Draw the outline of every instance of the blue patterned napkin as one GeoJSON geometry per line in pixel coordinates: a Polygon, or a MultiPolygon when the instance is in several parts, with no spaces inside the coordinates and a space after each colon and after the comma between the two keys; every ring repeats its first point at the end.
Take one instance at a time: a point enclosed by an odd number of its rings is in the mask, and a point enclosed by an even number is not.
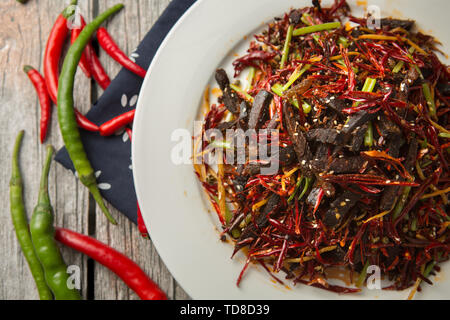
{"type": "MultiPolygon", "coordinates": [[[[102,137],[97,133],[91,133],[81,130],[81,135],[87,154],[96,173],[98,185],[103,197],[133,222],[137,223],[137,203],[133,180],[131,162],[131,145],[126,132],[108,138],[102,137]]],[[[101,97],[87,114],[87,118],[99,125],[123,113],[135,109],[138,96],[143,80],[126,69],[122,69],[101,97]]],[[[131,59],[144,68],[148,68],[162,41],[173,26],[184,13],[196,0],[173,0],[145,37],[135,52],[131,53],[131,59]]],[[[73,165],[65,148],[61,148],[57,154],[55,159],[65,167],[74,171],[73,165]]]]}

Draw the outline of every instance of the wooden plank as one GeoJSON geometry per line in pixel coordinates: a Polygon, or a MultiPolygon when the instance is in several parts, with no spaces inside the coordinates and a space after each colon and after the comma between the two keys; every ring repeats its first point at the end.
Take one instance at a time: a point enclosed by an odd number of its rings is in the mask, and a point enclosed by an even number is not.
{"type": "MultiPolygon", "coordinates": [[[[0,159],[0,164],[4,169],[0,174],[0,203],[4,204],[4,213],[0,217],[0,234],[2,238],[2,246],[0,246],[0,270],[2,270],[2,284],[0,288],[0,299],[34,299],[38,298],[34,283],[17,242],[9,214],[8,184],[10,171],[10,152],[15,136],[20,129],[27,129],[22,151],[21,165],[25,186],[25,200],[29,218],[37,197],[39,181],[45,150],[38,141],[39,121],[39,105],[34,89],[21,69],[24,64],[30,64],[42,71],[42,62],[46,41],[54,20],[65,5],[64,1],[42,0],[29,2],[25,7],[14,1],[1,1],[0,6],[0,22],[2,26],[0,31],[0,103],[4,116],[0,118],[0,150],[3,155],[0,159]]],[[[55,163],[51,171],[50,193],[56,214],[56,224],[62,226],[83,232],[86,227],[86,217],[87,193],[72,175],[55,163]]],[[[80,266],[83,276],[86,272],[86,258],[80,254],[63,249],[64,257],[68,263],[80,266]]],[[[57,124],[56,112],[53,112],[52,124],[47,142],[58,148],[63,145],[57,124]]],[[[80,93],[90,91],[90,81],[83,80],[77,85],[76,94],[79,98],[84,96],[80,93]]],[[[90,97],[76,99],[80,107],[86,109],[90,104],[90,97]]],[[[87,283],[86,277],[82,277],[82,293],[85,297],[87,283]]]]}
{"type": "MultiPolygon", "coordinates": [[[[112,208],[114,216],[118,218],[118,226],[112,226],[107,223],[101,212],[97,209],[97,216],[96,237],[100,240],[108,243],[113,247],[124,253],[138,263],[143,269],[166,293],[170,299],[176,298],[181,299],[189,298],[176,283],[161,260],[151,242],[140,237],[137,227],[112,208]]],[[[126,9],[108,23],[107,28],[118,44],[127,54],[131,54],[149,29],[169,3],[169,0],[141,0],[126,2],[126,9]]],[[[130,291],[116,276],[107,271],[101,266],[96,265],[95,276],[95,299],[138,299],[135,293],[130,291]]],[[[108,73],[113,76],[122,68],[104,54],[100,58],[108,73]]],[[[116,1],[99,0],[99,9],[100,13],[116,1]]]]}

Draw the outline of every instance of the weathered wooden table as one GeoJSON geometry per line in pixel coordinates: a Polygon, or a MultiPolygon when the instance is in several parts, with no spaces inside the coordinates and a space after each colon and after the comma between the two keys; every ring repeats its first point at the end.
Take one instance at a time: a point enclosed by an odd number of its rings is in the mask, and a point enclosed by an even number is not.
{"type": "MultiPolygon", "coordinates": [[[[29,64],[42,70],[42,60],[47,38],[53,23],[68,1],[54,0],[30,0],[27,5],[21,5],[14,0],[1,0],[0,5],[0,202],[1,207],[0,222],[0,299],[37,299],[38,295],[34,282],[17,241],[10,216],[9,201],[10,156],[14,139],[19,130],[25,129],[26,133],[21,154],[21,167],[24,178],[26,207],[29,217],[37,198],[39,181],[45,150],[38,140],[39,124],[39,105],[34,89],[22,70],[23,65],[29,64]]],[[[167,294],[170,299],[189,299],[187,295],[172,277],[158,255],[151,242],[140,237],[137,227],[110,206],[111,211],[118,221],[118,226],[110,225],[89,195],[86,188],[68,171],[55,162],[51,168],[50,193],[56,215],[56,224],[92,236],[124,253],[138,263],[147,273],[167,294]]],[[[107,28],[125,52],[131,53],[171,0],[121,0],[125,5],[125,9],[107,23],[107,28]]],[[[70,265],[78,265],[81,270],[81,291],[84,299],[138,299],[137,295],[125,286],[119,278],[101,265],[70,249],[62,248],[65,261],[70,265]]],[[[79,69],[76,80],[75,99],[79,109],[86,112],[102,93],[101,89],[86,78],[79,69]]],[[[78,0],[83,15],[89,20],[112,5],[119,2],[115,0],[78,0]]],[[[64,145],[57,125],[57,114],[53,111],[52,124],[47,142],[58,148],[64,145]]],[[[100,59],[111,78],[115,76],[121,67],[104,53],[100,53],[100,59]]]]}

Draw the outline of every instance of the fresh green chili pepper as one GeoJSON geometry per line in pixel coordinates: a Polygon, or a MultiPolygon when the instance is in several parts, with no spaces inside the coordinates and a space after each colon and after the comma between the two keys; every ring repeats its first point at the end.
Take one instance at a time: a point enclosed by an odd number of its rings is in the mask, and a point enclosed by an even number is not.
{"type": "Polygon", "coordinates": [[[34,249],[28,224],[23,198],[23,184],[19,166],[19,152],[24,133],[24,131],[20,131],[16,139],[13,153],[12,164],[12,171],[10,183],[10,205],[11,215],[16,234],[22,250],[36,284],[38,291],[41,300],[53,300],[53,296],[45,281],[44,271],[41,265],[34,249]]]}
{"type": "Polygon", "coordinates": [[[441,132],[443,133],[439,133],[438,136],[444,138],[450,139],[450,134],[448,133],[447,133],[441,132]]]}
{"type": "Polygon", "coordinates": [[[48,191],[48,177],[53,154],[54,150],[52,146],[48,146],[46,160],[43,169],[40,183],[40,187],[38,199],[38,203],[34,209],[32,218],[30,224],[31,237],[38,257],[43,267],[45,275],[45,280],[52,291],[56,300],[82,300],[77,290],[68,288],[67,281],[69,277],[67,273],[67,266],[64,262],[58,247],[54,239],[55,230],[53,225],[54,219],[52,205],[51,207],[48,191]]]}
{"type": "Polygon", "coordinates": [[[311,33],[328,30],[340,28],[341,25],[340,22],[329,22],[331,23],[327,23],[300,28],[293,31],[293,36],[299,36],[311,33]]]}
{"type": "Polygon", "coordinates": [[[291,41],[294,28],[293,25],[289,25],[287,32],[286,40],[284,46],[282,57],[280,64],[280,68],[283,69],[288,58],[289,53],[289,49],[291,41]]]}
{"type": "Polygon", "coordinates": [[[105,205],[97,185],[93,169],[85,152],[77,125],[75,116],[73,95],[74,79],[78,64],[82,54],[92,35],[100,26],[105,20],[124,7],[121,3],[112,7],[97,17],[83,29],[77,39],[69,49],[63,65],[59,80],[58,99],[58,117],[61,133],[67,150],[77,172],[80,180],[89,190],[107,218],[111,223],[116,224],[116,222],[105,205]]]}

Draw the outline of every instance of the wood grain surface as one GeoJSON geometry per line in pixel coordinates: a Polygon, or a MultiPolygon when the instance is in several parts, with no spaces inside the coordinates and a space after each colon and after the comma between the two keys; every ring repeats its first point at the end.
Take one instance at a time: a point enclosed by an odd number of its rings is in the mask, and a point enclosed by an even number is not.
{"type": "MultiPolygon", "coordinates": [[[[22,69],[23,65],[29,64],[41,70],[44,51],[48,35],[57,16],[69,2],[68,0],[31,0],[24,6],[13,0],[1,0],[0,5],[0,201],[1,206],[0,229],[0,299],[38,299],[38,294],[32,277],[17,241],[10,216],[9,203],[10,156],[14,139],[20,129],[26,130],[20,161],[25,187],[24,195],[29,218],[37,198],[39,181],[45,150],[38,141],[39,121],[39,105],[34,89],[22,69]]],[[[54,162],[51,170],[50,193],[56,216],[56,225],[90,235],[122,252],[140,265],[146,272],[167,294],[170,299],[189,299],[189,297],[175,281],[161,260],[150,240],[145,240],[140,237],[137,227],[110,206],[113,215],[118,221],[118,226],[110,226],[87,191],[70,172],[54,162]]],[[[131,53],[170,2],[170,0],[122,0],[126,8],[106,24],[109,31],[127,54],[131,53]]],[[[61,248],[67,264],[79,266],[81,271],[81,291],[84,299],[138,299],[137,295],[126,287],[119,278],[101,265],[70,249],[61,248]]],[[[75,98],[76,106],[85,113],[102,93],[102,89],[84,77],[79,69],[76,79],[75,98]]],[[[83,15],[88,21],[108,7],[119,2],[116,0],[78,0],[83,15]]],[[[54,110],[48,142],[58,148],[64,145],[57,125],[57,116],[54,110]]],[[[101,52],[100,59],[110,77],[114,78],[121,67],[105,54],[101,52]]]]}

